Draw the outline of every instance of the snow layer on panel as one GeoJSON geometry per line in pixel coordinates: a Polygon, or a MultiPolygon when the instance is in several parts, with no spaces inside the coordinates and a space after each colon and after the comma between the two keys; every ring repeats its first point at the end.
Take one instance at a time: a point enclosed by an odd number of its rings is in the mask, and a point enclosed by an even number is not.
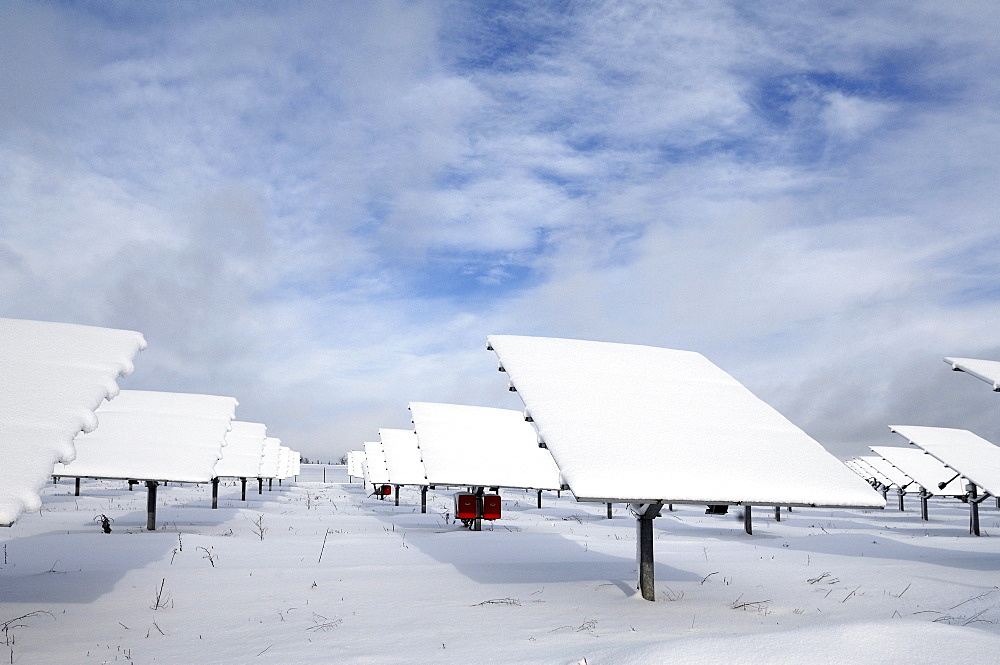
{"type": "Polygon", "coordinates": [[[966,372],[992,385],[993,391],[1000,391],[1000,362],[996,361],[962,358],[953,358],[949,357],[944,359],[946,363],[950,364],[954,370],[966,372]]]}
{"type": "Polygon", "coordinates": [[[124,391],[112,402],[103,404],[96,412],[100,424],[96,430],[76,437],[77,459],[55,470],[58,475],[84,477],[124,478],[186,482],[209,482],[214,475],[238,403],[233,397],[145,391],[124,391]]]}
{"type": "Polygon", "coordinates": [[[301,453],[298,451],[292,451],[291,470],[291,476],[298,476],[301,472],[301,453]]]}
{"type": "Polygon", "coordinates": [[[279,459],[281,443],[280,439],[272,437],[265,438],[262,458],[260,471],[258,475],[259,478],[276,478],[279,470],[279,459]]]}
{"type": "Polygon", "coordinates": [[[423,486],[428,484],[423,463],[421,458],[416,435],[413,431],[400,429],[379,429],[379,434],[386,463],[390,483],[396,485],[416,485],[423,486]]]}
{"type": "Polygon", "coordinates": [[[102,402],[120,392],[115,378],[132,373],[134,356],[147,345],[139,332],[56,323],[0,318],[0,473],[0,526],[10,526],[22,512],[36,510],[42,505],[37,492],[51,475],[55,463],[71,461],[75,455],[73,440],[77,433],[91,430],[98,424],[94,412],[102,402]]]}
{"type": "Polygon", "coordinates": [[[546,489],[555,490],[560,488],[559,470],[548,451],[538,447],[535,430],[518,411],[485,407],[417,402],[409,405],[429,483],[436,485],[468,485],[472,486],[546,489]]]}
{"type": "Polygon", "coordinates": [[[965,493],[960,478],[955,478],[956,473],[931,456],[916,448],[907,448],[883,446],[872,446],[871,450],[914,480],[930,494],[942,496],[957,496],[965,493]],[[947,483],[944,488],[938,489],[938,483],[947,483]]]}
{"type": "Polygon", "coordinates": [[[904,437],[911,443],[921,448],[956,472],[961,474],[994,496],[1000,496],[1000,447],[999,447],[967,430],[948,428],[917,426],[890,426],[892,431],[904,437]]]}
{"type": "Polygon", "coordinates": [[[366,482],[374,484],[386,484],[390,482],[386,461],[381,442],[365,442],[364,447],[366,466],[366,482]]]}
{"type": "Polygon", "coordinates": [[[226,444],[222,451],[222,456],[215,468],[215,476],[220,477],[255,477],[259,474],[263,455],[264,442],[266,438],[266,428],[264,424],[239,421],[233,421],[231,430],[226,434],[226,444]]]}
{"type": "Polygon", "coordinates": [[[809,436],[699,353],[643,346],[561,339],[490,335],[489,340],[538,429],[540,439],[546,443],[577,499],[604,501],[644,501],[884,507],[884,498],[809,436]]]}
{"type": "Polygon", "coordinates": [[[364,477],[364,469],[363,467],[365,459],[364,451],[349,451],[347,457],[347,468],[349,476],[354,477],[364,477]]]}

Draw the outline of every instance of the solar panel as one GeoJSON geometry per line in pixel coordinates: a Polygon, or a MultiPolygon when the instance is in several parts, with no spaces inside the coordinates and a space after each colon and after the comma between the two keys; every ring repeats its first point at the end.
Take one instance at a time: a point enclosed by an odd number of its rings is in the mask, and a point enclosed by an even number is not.
{"type": "Polygon", "coordinates": [[[389,474],[381,442],[364,442],[365,460],[365,478],[367,483],[378,485],[390,483],[389,474]]]}
{"type": "Polygon", "coordinates": [[[888,487],[903,490],[910,489],[915,490],[913,479],[891,464],[881,457],[877,456],[858,456],[858,460],[874,470],[876,477],[880,479],[882,483],[888,487]]]}
{"type": "Polygon", "coordinates": [[[524,421],[522,412],[487,407],[421,402],[412,402],[409,406],[428,481],[432,485],[521,488],[558,490],[561,486],[559,471],[548,451],[538,447],[534,428],[524,421]]]}
{"type": "Polygon", "coordinates": [[[347,455],[347,469],[349,477],[364,477],[364,466],[365,456],[363,451],[349,451],[347,455]]]}
{"type": "Polygon", "coordinates": [[[862,463],[855,459],[851,459],[844,462],[845,465],[854,472],[867,481],[876,480],[873,470],[869,466],[862,463]]]}
{"type": "Polygon", "coordinates": [[[278,477],[279,471],[281,440],[274,437],[265,437],[261,466],[258,478],[262,478],[272,479],[278,477]]]}
{"type": "Polygon", "coordinates": [[[1000,362],[996,361],[961,358],[955,358],[947,357],[943,360],[952,366],[952,369],[956,371],[963,371],[987,383],[991,384],[994,391],[1000,391],[1000,362]]]}
{"type": "Polygon", "coordinates": [[[416,434],[412,430],[394,429],[379,429],[380,440],[386,461],[389,482],[394,485],[410,485],[421,486],[428,485],[423,463],[420,456],[416,434]]]}
{"type": "Polygon", "coordinates": [[[578,500],[607,502],[660,503],[729,503],[883,508],[885,499],[808,435],[699,353],[644,346],[576,340],[512,336],[489,336],[489,342],[536,427],[578,500]]]}
{"type": "Polygon", "coordinates": [[[222,457],[215,466],[215,476],[220,477],[255,477],[259,474],[263,455],[264,442],[266,438],[266,428],[264,424],[239,421],[232,421],[232,428],[226,435],[226,445],[222,450],[222,457]]]}
{"type": "Polygon", "coordinates": [[[994,496],[1000,496],[1000,447],[999,447],[967,430],[947,428],[918,426],[891,426],[890,429],[968,479],[994,496]]]}
{"type": "Polygon", "coordinates": [[[91,431],[97,424],[94,412],[102,402],[118,393],[116,378],[132,373],[134,356],[147,345],[141,334],[136,332],[76,325],[0,318],[0,470],[0,526],[10,526],[23,511],[37,510],[42,504],[38,491],[52,474],[54,463],[71,461],[75,455],[74,438],[79,431],[91,431]]]}
{"type": "Polygon", "coordinates": [[[211,481],[235,413],[237,401],[231,397],[148,391],[122,391],[116,399],[101,406],[96,412],[100,424],[94,432],[80,434],[76,439],[77,456],[74,461],[55,469],[55,475],[77,477],[110,478],[203,483],[211,481]]]}
{"type": "Polygon", "coordinates": [[[883,446],[872,446],[871,450],[913,479],[929,494],[940,496],[957,496],[965,493],[960,479],[955,477],[956,473],[931,456],[916,448],[907,448],[883,446]],[[939,483],[945,483],[945,487],[939,488],[939,483]]]}

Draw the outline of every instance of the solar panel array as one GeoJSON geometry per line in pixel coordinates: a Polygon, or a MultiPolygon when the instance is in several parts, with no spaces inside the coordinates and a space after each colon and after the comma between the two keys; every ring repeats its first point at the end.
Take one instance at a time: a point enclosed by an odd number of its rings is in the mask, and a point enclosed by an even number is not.
{"type": "Polygon", "coordinates": [[[222,451],[222,457],[215,466],[214,473],[216,477],[231,477],[238,478],[256,477],[260,472],[266,435],[266,426],[262,424],[239,421],[232,421],[232,429],[226,434],[226,444],[222,451]]]}
{"type": "Polygon", "coordinates": [[[80,434],[76,439],[77,459],[54,470],[55,475],[77,477],[133,479],[203,483],[212,479],[235,414],[237,401],[230,397],[146,391],[124,391],[112,402],[104,404],[96,411],[100,424],[93,432],[80,434]]]}
{"type": "Polygon", "coordinates": [[[947,467],[938,460],[918,449],[886,446],[872,446],[871,450],[911,478],[926,492],[932,495],[943,496],[959,496],[965,493],[961,480],[955,477],[956,473],[947,467]],[[939,488],[939,483],[945,483],[944,487],[939,488]]]}
{"type": "Polygon", "coordinates": [[[1000,496],[1000,447],[967,430],[950,428],[914,426],[892,426],[891,430],[909,441],[994,496],[1000,496]]]}

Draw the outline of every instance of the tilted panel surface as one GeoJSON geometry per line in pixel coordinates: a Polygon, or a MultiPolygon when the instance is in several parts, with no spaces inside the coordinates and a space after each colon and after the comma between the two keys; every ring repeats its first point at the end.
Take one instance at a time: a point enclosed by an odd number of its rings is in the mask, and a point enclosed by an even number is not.
{"type": "Polygon", "coordinates": [[[578,499],[604,501],[719,503],[884,507],[884,498],[818,443],[726,373],[698,353],[644,346],[535,337],[492,336],[488,339],[565,478],[578,499]]]}

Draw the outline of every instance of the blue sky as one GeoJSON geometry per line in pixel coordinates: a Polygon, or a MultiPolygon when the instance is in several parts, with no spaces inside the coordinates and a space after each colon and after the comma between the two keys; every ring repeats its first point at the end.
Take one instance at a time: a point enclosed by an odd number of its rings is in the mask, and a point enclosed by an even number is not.
{"type": "Polygon", "coordinates": [[[230,394],[240,399],[239,419],[267,423],[270,433],[308,456],[334,457],[377,436],[377,428],[408,426],[408,400],[519,407],[484,346],[487,333],[550,335],[657,345],[703,352],[841,457],[893,441],[886,424],[963,426],[1000,443],[996,398],[982,383],[947,372],[943,355],[998,358],[1000,107],[1000,11],[990,2],[703,3],[661,2],[313,2],[257,3],[7,2],[0,10],[0,314],[142,330],[150,343],[125,387],[230,394]]]}

